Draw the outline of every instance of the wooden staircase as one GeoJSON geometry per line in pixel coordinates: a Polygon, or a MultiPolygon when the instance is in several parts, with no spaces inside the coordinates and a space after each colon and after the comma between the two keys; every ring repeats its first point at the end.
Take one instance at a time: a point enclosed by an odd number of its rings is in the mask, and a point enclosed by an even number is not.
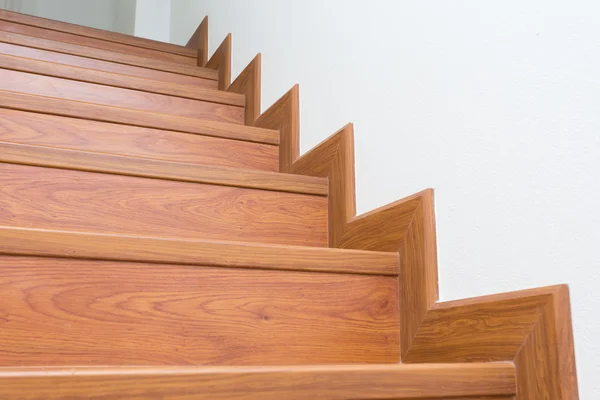
{"type": "Polygon", "coordinates": [[[185,47],[0,10],[0,399],[341,399],[470,399],[569,400],[578,399],[568,288],[557,286],[449,302],[438,302],[437,267],[433,191],[429,189],[361,216],[355,216],[353,127],[349,124],[302,157],[299,153],[298,86],[294,87],[266,111],[260,111],[261,54],[231,83],[231,35],[208,60],[206,18],[185,47]]]}

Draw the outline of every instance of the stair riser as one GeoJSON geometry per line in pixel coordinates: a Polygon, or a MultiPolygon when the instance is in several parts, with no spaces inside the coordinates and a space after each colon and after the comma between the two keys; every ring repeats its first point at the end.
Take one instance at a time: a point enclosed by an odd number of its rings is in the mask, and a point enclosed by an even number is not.
{"type": "Polygon", "coordinates": [[[327,246],[327,198],[322,196],[289,193],[205,184],[183,182],[11,164],[0,164],[0,225],[19,227],[170,237],[243,241],[294,245],[327,246]]]}
{"type": "Polygon", "coordinates": [[[19,34],[62,42],[72,44],[81,45],[92,48],[128,54],[187,65],[197,65],[197,59],[195,58],[149,49],[113,42],[96,39],[32,26],[0,20],[0,30],[11,32],[19,34]]]}
{"type": "Polygon", "coordinates": [[[37,49],[0,42],[0,54],[11,55],[61,64],[90,69],[155,80],[188,85],[196,87],[202,87],[212,89],[218,89],[218,84],[216,80],[199,78],[144,68],[88,58],[37,49]]]}
{"type": "Polygon", "coordinates": [[[115,154],[197,164],[237,168],[244,168],[278,172],[278,146],[175,132],[70,118],[5,109],[0,109],[0,141],[115,154]]]}
{"type": "Polygon", "coordinates": [[[244,108],[240,107],[163,95],[69,80],[3,69],[0,69],[0,90],[5,90],[30,94],[99,104],[111,106],[135,109],[153,112],[207,120],[242,124],[244,120],[244,108]]]}
{"type": "Polygon", "coordinates": [[[397,278],[392,277],[234,269],[69,259],[0,256],[0,343],[0,365],[42,366],[47,365],[264,365],[318,363],[395,363],[399,361],[397,278]]]}

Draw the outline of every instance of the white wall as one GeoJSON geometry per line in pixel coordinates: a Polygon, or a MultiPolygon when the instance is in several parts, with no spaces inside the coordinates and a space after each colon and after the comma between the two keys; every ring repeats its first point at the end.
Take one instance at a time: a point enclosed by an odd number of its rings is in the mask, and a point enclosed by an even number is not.
{"type": "Polygon", "coordinates": [[[263,110],[296,83],[300,83],[302,151],[306,151],[350,120],[355,122],[358,213],[375,208],[427,187],[436,189],[441,298],[445,300],[565,282],[571,285],[578,370],[582,399],[600,398],[600,264],[598,253],[600,230],[600,3],[595,0],[545,0],[484,2],[476,0],[438,2],[408,1],[305,0],[301,1],[261,0],[172,0],[171,41],[184,44],[205,15],[209,15],[211,53],[229,31],[233,33],[233,74],[234,78],[258,51],[263,53],[263,110]]]}
{"type": "Polygon", "coordinates": [[[135,35],[141,37],[165,42],[169,42],[170,36],[170,24],[171,0],[137,0],[135,24],[135,35]]]}

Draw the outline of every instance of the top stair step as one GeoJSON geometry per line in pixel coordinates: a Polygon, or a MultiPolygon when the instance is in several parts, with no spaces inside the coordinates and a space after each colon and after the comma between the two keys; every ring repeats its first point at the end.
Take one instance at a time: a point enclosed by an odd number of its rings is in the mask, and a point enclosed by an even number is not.
{"type": "Polygon", "coordinates": [[[3,29],[38,37],[47,38],[73,44],[83,44],[90,47],[132,54],[190,65],[197,65],[197,51],[186,47],[136,37],[119,33],[101,30],[53,20],[2,10],[0,10],[0,29],[3,29]]]}

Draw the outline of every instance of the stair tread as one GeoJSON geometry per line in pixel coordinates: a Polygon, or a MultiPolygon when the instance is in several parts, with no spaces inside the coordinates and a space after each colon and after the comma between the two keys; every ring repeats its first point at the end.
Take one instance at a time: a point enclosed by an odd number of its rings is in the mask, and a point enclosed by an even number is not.
{"type": "Polygon", "coordinates": [[[66,79],[136,90],[198,100],[244,107],[245,103],[245,95],[213,89],[195,87],[182,84],[165,82],[95,70],[15,56],[0,54],[0,68],[61,78],[66,79]]]}
{"type": "Polygon", "coordinates": [[[197,51],[183,46],[154,40],[134,36],[95,28],[78,25],[66,22],[13,12],[6,10],[0,10],[0,19],[44,28],[98,39],[120,43],[178,54],[193,58],[197,58],[197,51]]]}
{"type": "Polygon", "coordinates": [[[253,127],[239,124],[217,121],[212,121],[133,109],[115,107],[105,105],[16,92],[0,90],[0,107],[40,113],[130,125],[189,133],[270,144],[279,144],[279,132],[275,130],[253,127]]]}
{"type": "Polygon", "coordinates": [[[151,394],[153,398],[172,399],[188,398],[201,399],[226,399],[237,398],[243,394],[244,399],[278,400],[282,398],[294,400],[322,398],[331,400],[370,399],[429,399],[492,396],[513,397],[516,393],[515,366],[511,363],[463,363],[459,364],[420,364],[321,365],[263,367],[121,367],[19,368],[0,368],[0,395],[34,394],[49,399],[86,397],[93,393],[104,398],[142,397],[151,394]]]}
{"type": "Polygon", "coordinates": [[[218,80],[218,71],[207,68],[154,59],[140,56],[116,52],[79,45],[24,35],[3,30],[0,30],[0,41],[13,44],[45,50],[103,60],[124,64],[142,67],[187,75],[214,80],[218,80]]]}
{"type": "Polygon", "coordinates": [[[207,266],[230,268],[242,268],[317,272],[397,276],[399,271],[399,253],[288,245],[284,245],[234,241],[189,239],[63,231],[0,226],[0,254],[102,260],[207,266]]]}

